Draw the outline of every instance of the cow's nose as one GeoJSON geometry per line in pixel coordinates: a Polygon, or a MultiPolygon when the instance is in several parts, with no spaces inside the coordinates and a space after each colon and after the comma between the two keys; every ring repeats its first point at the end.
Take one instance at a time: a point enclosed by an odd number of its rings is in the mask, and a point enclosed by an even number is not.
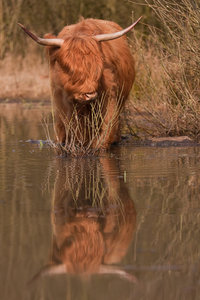
{"type": "Polygon", "coordinates": [[[87,101],[91,100],[95,100],[97,97],[97,92],[93,92],[91,93],[87,93],[86,92],[85,97],[87,101]]]}

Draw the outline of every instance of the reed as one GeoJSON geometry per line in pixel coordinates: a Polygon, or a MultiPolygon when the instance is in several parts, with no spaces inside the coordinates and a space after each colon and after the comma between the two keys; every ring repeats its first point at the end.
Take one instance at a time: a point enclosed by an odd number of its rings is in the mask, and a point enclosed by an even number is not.
{"type": "Polygon", "coordinates": [[[144,134],[155,136],[174,136],[187,135],[198,141],[200,140],[200,130],[199,126],[200,118],[200,108],[199,104],[200,94],[200,53],[199,49],[200,31],[200,5],[198,1],[183,0],[179,2],[172,0],[151,0],[153,1],[146,0],[145,3],[154,12],[155,16],[163,26],[162,30],[153,26],[148,26],[151,35],[143,37],[134,34],[133,39],[133,46],[136,53],[136,58],[138,74],[136,78],[135,89],[133,95],[132,112],[140,116],[135,122],[133,118],[131,120],[131,126],[134,132],[143,131],[144,134]]]}
{"type": "MultiPolygon", "coordinates": [[[[105,141],[108,137],[112,129],[118,121],[119,116],[122,110],[122,97],[121,93],[118,93],[116,104],[112,117],[109,121],[106,121],[107,117],[107,111],[105,111],[106,101],[110,101],[106,94],[103,94],[100,98],[89,104],[88,103],[88,108],[85,114],[80,113],[80,105],[74,105],[74,109],[70,121],[60,112],[60,117],[65,125],[65,132],[66,138],[65,143],[61,144],[53,141],[50,132],[50,123],[48,118],[43,120],[44,127],[47,139],[49,141],[49,145],[56,151],[58,155],[65,156],[69,155],[74,157],[78,157],[88,155],[94,155],[98,153],[103,151],[102,147],[105,141]],[[102,132],[102,127],[104,128],[102,132]]],[[[55,124],[55,119],[54,115],[53,106],[52,107],[52,119],[53,131],[57,141],[58,139],[55,124]]]]}

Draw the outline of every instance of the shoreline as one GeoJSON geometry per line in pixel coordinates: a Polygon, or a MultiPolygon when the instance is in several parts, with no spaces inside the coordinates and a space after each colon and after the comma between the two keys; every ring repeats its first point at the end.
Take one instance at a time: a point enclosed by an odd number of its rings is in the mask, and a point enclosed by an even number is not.
{"type": "MultiPolygon", "coordinates": [[[[160,147],[164,148],[171,147],[199,147],[200,143],[199,143],[187,136],[166,136],[152,137],[151,135],[147,135],[139,137],[137,137],[125,130],[125,132],[121,134],[121,140],[117,145],[125,146],[144,147],[149,147],[153,148],[160,147]]],[[[50,109],[51,105],[51,100],[42,99],[25,99],[27,100],[17,98],[13,99],[1,99],[0,97],[0,105],[17,105],[22,106],[22,109],[26,109],[30,110],[34,108],[35,104],[37,109],[37,105],[41,106],[44,110],[45,107],[50,109]]],[[[136,114],[132,118],[137,117],[136,114]]]]}

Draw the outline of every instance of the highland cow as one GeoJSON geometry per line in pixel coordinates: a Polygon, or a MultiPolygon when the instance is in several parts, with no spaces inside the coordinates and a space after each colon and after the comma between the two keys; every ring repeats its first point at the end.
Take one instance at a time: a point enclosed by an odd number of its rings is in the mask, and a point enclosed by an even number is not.
{"type": "MultiPolygon", "coordinates": [[[[79,23],[64,27],[57,37],[47,33],[44,38],[39,38],[20,24],[21,28],[34,40],[38,43],[47,47],[47,53],[49,58],[51,87],[55,120],[55,128],[57,140],[60,144],[68,145],[70,136],[68,131],[72,118],[75,107],[78,121],[80,125],[76,133],[76,141],[84,143],[91,143],[91,147],[96,148],[108,149],[111,144],[119,140],[119,115],[122,110],[130,92],[134,81],[135,75],[134,61],[125,36],[124,35],[133,28],[140,19],[124,30],[114,22],[95,19],[83,19],[79,23]],[[91,131],[84,134],[86,125],[85,118],[94,118],[90,112],[95,109],[99,117],[97,127],[95,139],[91,140],[91,131]],[[103,101],[99,106],[93,104],[103,101]]],[[[95,127],[91,122],[89,127],[95,127]]]]}

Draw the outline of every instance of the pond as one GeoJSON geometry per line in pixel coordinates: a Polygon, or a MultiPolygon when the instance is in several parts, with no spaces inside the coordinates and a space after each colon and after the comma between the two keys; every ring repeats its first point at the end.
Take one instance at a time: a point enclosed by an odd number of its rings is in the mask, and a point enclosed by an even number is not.
{"type": "Polygon", "coordinates": [[[150,300],[161,299],[199,299],[200,285],[200,248],[199,244],[200,230],[200,147],[150,147],[116,146],[108,153],[98,156],[77,159],[57,157],[54,151],[47,145],[39,141],[46,139],[42,118],[50,112],[50,107],[37,104],[0,104],[0,266],[0,300],[57,299],[146,299],[150,300]]]}

